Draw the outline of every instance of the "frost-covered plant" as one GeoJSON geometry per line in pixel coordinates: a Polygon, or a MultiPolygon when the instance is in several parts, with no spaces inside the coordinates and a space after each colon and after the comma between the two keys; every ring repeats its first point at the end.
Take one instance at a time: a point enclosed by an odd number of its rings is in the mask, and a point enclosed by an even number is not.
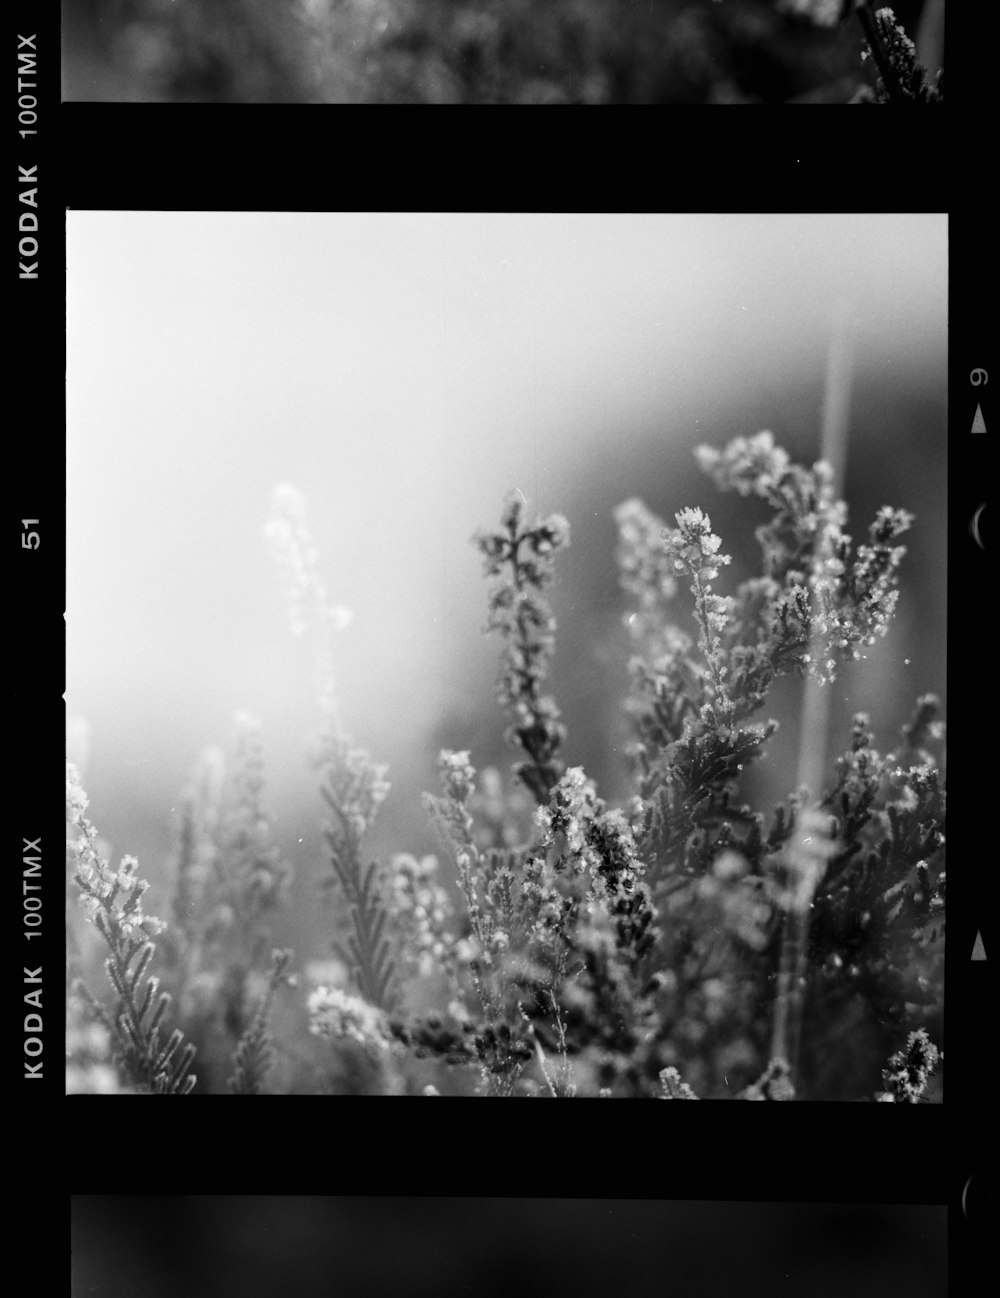
{"type": "Polygon", "coordinates": [[[690,1087],[680,1079],[680,1075],[676,1068],[669,1067],[662,1070],[659,1076],[662,1092],[660,1098],[669,1099],[696,1100],[698,1098],[690,1087]]]}
{"type": "Polygon", "coordinates": [[[515,768],[515,773],[542,803],[546,800],[563,769],[558,754],[565,733],[555,701],[541,691],[554,645],[555,621],[543,594],[553,575],[553,562],[559,550],[569,544],[569,525],[560,514],[528,525],[524,500],[519,492],[513,492],[505,502],[499,531],[480,531],[474,539],[483,557],[485,574],[493,580],[490,591],[488,629],[498,631],[504,639],[496,696],[512,721],[504,737],[523,748],[528,760],[515,768]]]}
{"type": "Polygon", "coordinates": [[[896,1051],[889,1060],[889,1067],[882,1072],[883,1082],[886,1089],[876,1097],[879,1102],[897,1102],[918,1103],[923,1099],[931,1076],[944,1056],[931,1041],[926,1031],[921,1028],[908,1035],[905,1050],[896,1051]]]}
{"type": "Polygon", "coordinates": [[[243,711],[236,716],[232,756],[227,758],[219,748],[204,751],[182,796],[177,847],[169,868],[173,883],[171,923],[164,939],[162,977],[172,992],[198,1050],[200,1083],[211,1090],[223,1084],[234,1068],[234,1053],[258,1015],[259,989],[272,959],[270,922],[287,897],[292,871],[272,840],[272,816],[266,804],[262,737],[259,720],[243,711]]]}
{"type": "Polygon", "coordinates": [[[851,103],[931,103],[943,101],[943,73],[939,72],[932,80],[926,69],[918,62],[915,44],[908,36],[891,8],[883,7],[873,11],[871,0],[778,0],[778,9],[819,27],[833,28],[853,13],[858,19],[865,41],[862,60],[872,59],[878,71],[875,88],[861,86],[851,103]]]}
{"type": "MultiPolygon", "coordinates": [[[[296,631],[311,638],[321,721],[320,765],[336,953],[296,1002],[275,1000],[279,984],[292,982],[290,953],[274,951],[269,974],[261,969],[269,910],[283,899],[288,872],[268,838],[258,728],[243,718],[231,775],[217,753],[204,758],[186,802],[176,863],[172,929],[163,946],[185,1028],[193,1022],[199,1047],[221,1013],[229,1032],[223,1073],[212,1063],[209,1080],[254,1095],[298,1069],[293,1089],[566,1097],[921,1100],[940,1055],[929,1034],[940,1027],[945,891],[942,723],[936,698],[924,695],[892,752],[878,752],[867,716],[855,714],[850,746],[832,769],[765,812],[743,800],[743,772],[766,753],[777,722],[760,718],[776,680],[792,674],[827,692],[840,670],[890,629],[910,514],[885,506],[855,542],[826,464],[796,465],[767,431],[695,453],[715,487],[765,501],[771,516],[758,529],[760,573],[724,590],[729,557],[704,508],[682,507],[669,525],[636,499],[617,509],[619,573],[629,601],[633,792],[611,807],[583,768],[565,761],[566,729],[546,687],[556,624],[546,593],[570,531],[562,516],[532,519],[519,492],[505,501],[499,526],[473,538],[490,581],[487,630],[501,640],[497,695],[517,757],[511,786],[492,768],[477,773],[470,750],[441,751],[438,789],[423,804],[442,845],[440,856],[397,853],[386,868],[368,858],[363,841],[389,789],[385,770],[346,737],[335,701],[332,635],[347,617],[328,603],[297,492],[281,489],[268,534],[284,575],[296,631]],[[792,978],[802,1036],[778,1030],[792,978]],[[690,609],[694,633],[677,624],[690,609]]],[[[96,1004],[126,1089],[191,1089],[179,1032],[164,1047],[157,1036],[167,1000],[147,978],[155,922],[145,916],[132,860],[113,873],[99,855],[78,780],[68,786],[76,877],[89,915],[113,953],[107,965],[119,1003],[112,1015],[96,1004]]],[[[80,1046],[77,1071],[97,1090],[112,1081],[80,1046]]]]}
{"type": "Polygon", "coordinates": [[[389,1049],[390,1039],[385,1016],[372,1005],[337,988],[323,985],[310,994],[308,1003],[310,1019],[310,1032],[318,1036],[338,1039],[349,1038],[354,1040],[366,1050],[376,1055],[389,1049]]]}
{"type": "MultiPolygon", "coordinates": [[[[144,1092],[186,1094],[194,1088],[195,1076],[189,1072],[196,1050],[176,1028],[164,1042],[161,1033],[171,996],[159,991],[159,980],[147,972],[156,948],[152,938],[165,930],[163,922],[143,911],[142,900],[149,885],[139,877],[136,857],[125,855],[116,871],[98,851],[96,830],[86,815],[88,800],[74,765],[67,762],[67,797],[68,821],[78,836],[67,843],[73,876],[87,920],[97,929],[110,951],[104,966],[117,998],[114,1008],[109,1013],[90,995],[91,1007],[110,1036],[112,1052],[132,1087],[144,1092]]],[[[74,989],[79,996],[89,994],[81,982],[74,989]]]]}
{"type": "Polygon", "coordinates": [[[767,818],[737,798],[742,770],[760,757],[777,724],[752,722],[777,677],[793,672],[825,686],[890,627],[909,513],[884,507],[858,545],[846,531],[846,507],[834,497],[827,465],[795,466],[767,431],[717,450],[699,447],[696,458],[718,488],[767,500],[773,517],[758,530],[763,573],[721,596],[714,585],[730,560],[703,509],[686,508],[667,527],[638,500],[618,509],[621,582],[638,606],[628,620],[637,651],[632,663],[637,793],[622,809],[609,810],[581,768],[562,765],[563,730],[555,702],[542,692],[555,625],[543,592],[569,528],[561,517],[529,522],[520,496],[508,497],[498,530],[476,534],[491,585],[489,628],[503,638],[497,698],[511,719],[506,738],[528,756],[514,770],[537,804],[527,843],[483,850],[472,809],[476,777],[468,752],[441,754],[442,795],[424,800],[452,854],[467,913],[462,932],[448,932],[449,906],[424,906],[423,948],[436,950],[452,981],[451,1026],[411,1022],[397,1031],[401,1040],[454,1062],[478,1061],[486,1094],[511,1094],[540,1085],[523,1074],[536,1063],[544,1094],[676,1094],[682,1064],[687,1088],[717,1093],[723,1074],[747,1078],[743,1098],[790,1099],[797,1093],[790,1061],[769,1054],[768,1035],[784,918],[799,905],[801,840],[823,830],[810,866],[807,999],[807,1034],[803,1083],[825,1082],[830,1041],[863,1018],[882,1030],[937,1001],[941,974],[943,798],[930,746],[942,736],[934,698],[924,697],[898,751],[883,759],[874,751],[863,716],[831,790],[799,790],[767,818]],[[674,626],[672,607],[681,582],[692,597],[696,639],[674,626]]]}
{"type": "Polygon", "coordinates": [[[932,81],[927,71],[918,61],[916,47],[897,20],[893,10],[887,7],[879,8],[873,15],[865,4],[858,9],[868,47],[867,52],[875,62],[879,74],[874,92],[866,87],[854,98],[856,103],[935,103],[943,101],[943,72],[939,71],[932,81]]]}

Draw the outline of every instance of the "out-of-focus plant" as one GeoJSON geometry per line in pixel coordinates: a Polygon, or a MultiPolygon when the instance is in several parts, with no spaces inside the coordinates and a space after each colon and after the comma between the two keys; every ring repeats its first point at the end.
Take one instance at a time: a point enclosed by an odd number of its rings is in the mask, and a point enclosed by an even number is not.
{"type": "Polygon", "coordinates": [[[79,0],[67,13],[67,96],[226,102],[573,104],[676,103],[850,102],[865,71],[859,66],[855,19],[877,69],[877,80],[853,102],[935,102],[941,95],[940,79],[919,75],[903,29],[912,19],[904,10],[916,0],[896,0],[898,17],[863,0],[660,0],[655,6],[637,6],[630,0],[551,0],[541,8],[530,0],[291,0],[278,6],[265,0],[217,0],[211,5],[176,4],[173,0],[79,0]],[[98,48],[109,65],[104,91],[93,63],[98,48]]]}

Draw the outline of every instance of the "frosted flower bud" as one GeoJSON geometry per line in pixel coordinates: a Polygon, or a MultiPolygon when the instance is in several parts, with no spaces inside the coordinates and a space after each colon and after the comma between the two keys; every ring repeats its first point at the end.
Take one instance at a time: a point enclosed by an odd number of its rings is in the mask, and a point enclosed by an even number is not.
{"type": "Polygon", "coordinates": [[[320,986],[311,993],[307,1002],[309,1013],[309,1031],[314,1035],[337,1039],[349,1037],[372,1053],[388,1051],[389,1043],[384,1016],[380,1010],[358,997],[329,986],[320,986]]]}
{"type": "Polygon", "coordinates": [[[89,804],[89,800],[83,788],[77,767],[71,762],[67,762],[67,804],[68,818],[73,819],[83,816],[89,804]]]}

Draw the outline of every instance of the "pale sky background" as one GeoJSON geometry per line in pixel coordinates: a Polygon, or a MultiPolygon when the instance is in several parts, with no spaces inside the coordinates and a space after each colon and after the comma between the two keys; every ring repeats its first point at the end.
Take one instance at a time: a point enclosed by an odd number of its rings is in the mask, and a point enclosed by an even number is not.
{"type": "MultiPolygon", "coordinates": [[[[303,490],[329,596],[355,613],[338,643],[340,696],[348,729],[389,767],[394,786],[382,829],[387,850],[433,850],[416,795],[433,784],[437,748],[471,746],[477,766],[503,757],[493,691],[498,646],[481,635],[486,595],[470,534],[497,519],[504,493],[519,486],[535,508],[567,514],[574,534],[554,600],[560,627],[553,685],[580,746],[566,754],[612,782],[608,736],[597,723],[618,706],[606,683],[624,684],[625,640],[612,558],[614,505],[636,494],[665,516],[694,503],[725,520],[740,504],[715,493],[692,466],[692,446],[766,428],[808,463],[816,458],[830,314],[838,295],[853,303],[858,338],[848,490],[856,534],[884,502],[912,509],[919,516],[910,557],[920,653],[906,657],[914,689],[944,689],[944,564],[947,233],[945,216],[494,216],[78,212],[68,213],[68,712],[73,753],[83,757],[93,820],[119,853],[133,850],[153,877],[171,847],[172,810],[202,748],[229,744],[237,710],[261,717],[278,836],[304,874],[315,870],[321,807],[305,754],[316,728],[307,657],[289,630],[285,604],[262,534],[274,485],[288,480],[303,490]]],[[[902,641],[845,701],[878,706],[881,679],[902,675],[902,641]]],[[[753,563],[752,524],[724,545],[753,563]]]]}

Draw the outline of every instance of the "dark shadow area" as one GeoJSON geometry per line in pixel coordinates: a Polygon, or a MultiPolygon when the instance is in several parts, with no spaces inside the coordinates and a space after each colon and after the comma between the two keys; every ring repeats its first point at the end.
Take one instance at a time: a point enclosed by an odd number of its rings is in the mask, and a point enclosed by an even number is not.
{"type": "Polygon", "coordinates": [[[688,1298],[739,1292],[745,1298],[938,1298],[946,1289],[945,1208],[857,1205],[722,1203],[633,1200],[248,1196],[136,1197],[83,1196],[73,1200],[73,1298],[162,1298],[182,1292],[194,1298],[375,1298],[391,1293],[396,1298],[543,1298],[579,1298],[612,1293],[627,1296],[665,1292],[688,1298]]]}

